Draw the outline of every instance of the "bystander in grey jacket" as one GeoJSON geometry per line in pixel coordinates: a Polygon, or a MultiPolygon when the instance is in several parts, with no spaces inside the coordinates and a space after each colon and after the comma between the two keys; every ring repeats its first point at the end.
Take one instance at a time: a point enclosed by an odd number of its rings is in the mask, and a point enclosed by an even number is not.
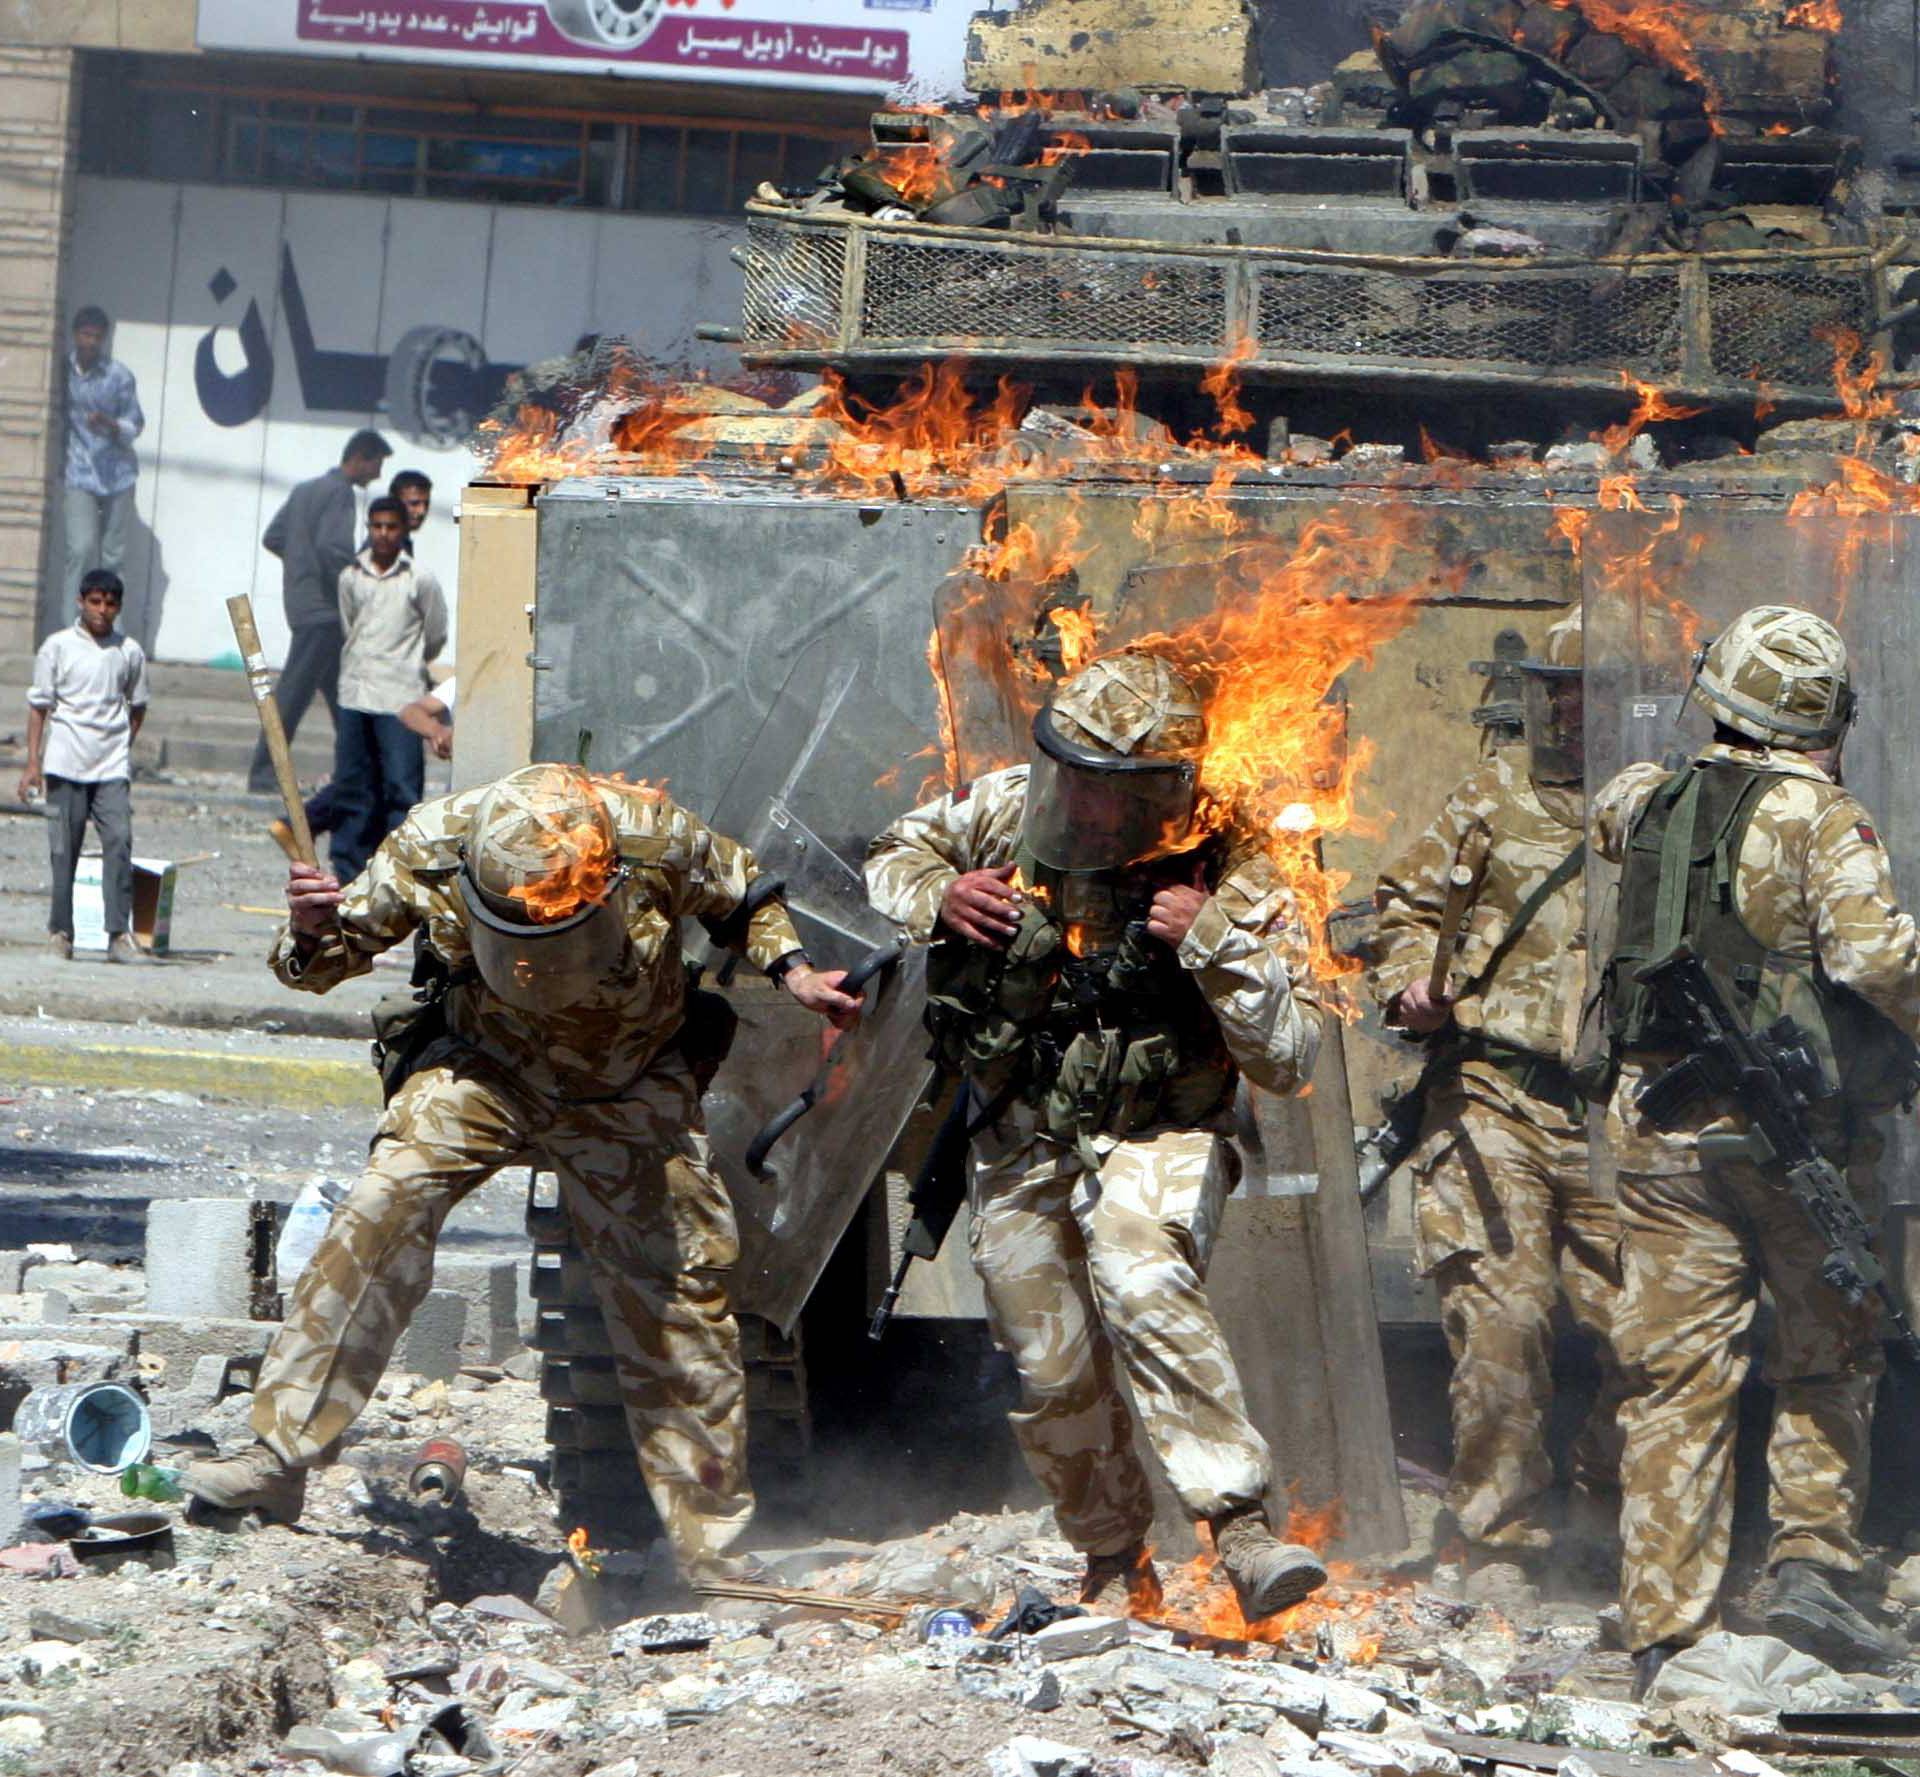
{"type": "Polygon", "coordinates": [[[323,474],[295,486],[264,532],[261,544],[283,562],[283,608],[289,628],[341,623],[337,591],[340,575],[354,560],[358,547],[358,505],[355,485],[338,465],[323,474]]]}

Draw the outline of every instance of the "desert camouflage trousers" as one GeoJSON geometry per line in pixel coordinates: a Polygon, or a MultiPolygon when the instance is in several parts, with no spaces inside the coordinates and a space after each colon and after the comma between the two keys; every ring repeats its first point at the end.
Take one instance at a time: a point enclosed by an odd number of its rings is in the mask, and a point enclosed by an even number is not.
{"type": "Polygon", "coordinates": [[[1542,1548],[1552,1540],[1541,1509],[1555,1476],[1546,1430],[1552,1395],[1553,1311],[1563,1292],[1577,1324],[1593,1338],[1602,1374],[1599,1395],[1569,1458],[1576,1494],[1609,1501],[1618,1482],[1618,1411],[1626,1389],[1612,1343],[1620,1286],[1616,1208],[1590,1184],[1586,1138],[1568,1130],[1566,1113],[1510,1088],[1513,1102],[1500,1106],[1455,1090],[1434,1095],[1414,1170],[1417,1258],[1439,1293],[1442,1329],[1453,1360],[1449,1399],[1455,1452],[1446,1502],[1470,1542],[1492,1548],[1542,1548]]]}
{"type": "Polygon", "coordinates": [[[725,1572],[727,1551],[745,1529],[754,1507],[746,1471],[744,1374],[728,1290],[738,1246],[731,1205],[709,1162],[693,1078],[677,1055],[656,1063],[622,1098],[601,1104],[561,1103],[523,1092],[466,1058],[417,1072],[395,1096],[377,1132],[367,1168],[335,1214],[299,1283],[263,1366],[251,1413],[254,1433],[291,1464],[318,1462],[363,1411],[408,1320],[431,1286],[436,1239],[451,1208],[504,1166],[542,1162],[554,1168],[580,1250],[589,1256],[642,1477],[685,1574],[725,1572]]]}
{"type": "MultiPolygon", "coordinates": [[[[1717,1597],[1729,1553],[1739,1392],[1749,1364],[1748,1337],[1763,1282],[1775,1312],[1762,1372],[1775,1391],[1769,1447],[1770,1566],[1794,1558],[1849,1572],[1862,1565],[1857,1533],[1867,1491],[1872,1407],[1883,1362],[1875,1300],[1854,1306],[1819,1278],[1824,1249],[1783,1187],[1744,1163],[1705,1162],[1697,1174],[1621,1174],[1625,1283],[1618,1335],[1623,1360],[1640,1368],[1642,1389],[1625,1408],[1622,1606],[1630,1648],[1692,1642],[1717,1625],[1717,1597]]],[[[1869,1165],[1849,1180],[1870,1218],[1877,1208],[1869,1165]]]]}
{"type": "Polygon", "coordinates": [[[1186,1513],[1195,1520],[1264,1500],[1272,1475],[1269,1449],[1248,1420],[1235,1364],[1205,1296],[1204,1275],[1238,1163],[1225,1138],[1207,1130],[1178,1130],[1117,1142],[1091,1171],[1075,1151],[1021,1132],[1009,1143],[997,1129],[978,1142],[971,1198],[971,1254],[984,1288],[991,1333],[1019,1370],[1023,1402],[1010,1420],[1029,1467],[1051,1497],[1062,1535],[1086,1555],[1115,1554],[1146,1538],[1155,1516],[1150,1482],[1138,1456],[1119,1373],[1125,1374],[1142,1427],[1186,1513]]]}

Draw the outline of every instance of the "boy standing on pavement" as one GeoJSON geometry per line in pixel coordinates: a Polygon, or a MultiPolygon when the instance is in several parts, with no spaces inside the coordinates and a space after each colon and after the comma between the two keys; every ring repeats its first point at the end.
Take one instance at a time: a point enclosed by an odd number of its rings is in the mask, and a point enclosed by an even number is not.
{"type": "Polygon", "coordinates": [[[81,578],[77,623],[51,636],[37,652],[28,700],[27,761],[18,785],[22,801],[30,801],[44,788],[48,806],[52,898],[49,925],[51,949],[64,961],[74,953],[73,882],[86,825],[91,819],[101,838],[108,961],[144,965],[153,959],[136,945],[130,933],[132,898],[130,787],[130,749],[144,719],[148,698],[147,662],[139,644],[116,628],[125,592],[118,574],[96,568],[81,578]]]}
{"type": "Polygon", "coordinates": [[[419,697],[426,685],[425,662],[443,652],[447,641],[446,607],[437,579],[402,550],[408,534],[408,514],[399,499],[375,499],[368,511],[369,544],[339,576],[339,607],[345,628],[336,729],[331,860],[335,876],[344,884],[356,876],[388,833],[400,825],[424,793],[424,755],[421,738],[404,725],[396,712],[419,697]]]}

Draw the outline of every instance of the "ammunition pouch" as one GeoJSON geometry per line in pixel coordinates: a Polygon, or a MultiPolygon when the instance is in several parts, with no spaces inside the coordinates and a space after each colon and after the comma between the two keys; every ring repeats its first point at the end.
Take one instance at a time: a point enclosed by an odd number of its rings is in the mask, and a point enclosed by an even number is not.
{"type": "Polygon", "coordinates": [[[1131,925],[1117,950],[1081,958],[1067,957],[1058,927],[1028,902],[1019,929],[1004,952],[957,938],[936,943],[929,957],[927,1022],[937,1063],[970,1079],[982,1101],[1019,1097],[1035,1109],[1044,1134],[1069,1146],[1097,1133],[1123,1137],[1155,1126],[1203,1124],[1230,1100],[1237,1074],[1212,1012],[1171,951],[1146,936],[1143,922],[1131,925]]]}

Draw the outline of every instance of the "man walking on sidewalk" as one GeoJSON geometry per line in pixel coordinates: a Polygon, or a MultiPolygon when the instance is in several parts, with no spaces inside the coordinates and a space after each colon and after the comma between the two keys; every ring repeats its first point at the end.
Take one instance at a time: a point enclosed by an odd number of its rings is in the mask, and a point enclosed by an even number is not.
{"type": "Polygon", "coordinates": [[[51,879],[50,945],[60,960],[71,960],[74,940],[73,889],[80,848],[89,819],[101,837],[105,928],[110,962],[144,964],[153,961],[131,938],[132,881],[129,748],[144,719],[148,696],[146,661],[140,645],[115,627],[123,602],[123,584],[114,572],[96,568],[82,577],[78,621],[47,639],[37,653],[28,697],[27,762],[17,786],[22,801],[32,801],[44,787],[47,796],[51,879]]]}
{"type": "MultiPolygon", "coordinates": [[[[273,692],[289,742],[317,690],[332,714],[336,713],[343,631],[338,601],[339,576],[354,560],[362,532],[360,492],[374,481],[393,449],[379,433],[365,429],[350,436],[337,467],[294,487],[262,537],[262,546],[282,560],[284,611],[291,633],[286,662],[273,692]]],[[[271,794],[276,787],[264,740],[255,747],[247,786],[253,794],[271,794]]]]}

